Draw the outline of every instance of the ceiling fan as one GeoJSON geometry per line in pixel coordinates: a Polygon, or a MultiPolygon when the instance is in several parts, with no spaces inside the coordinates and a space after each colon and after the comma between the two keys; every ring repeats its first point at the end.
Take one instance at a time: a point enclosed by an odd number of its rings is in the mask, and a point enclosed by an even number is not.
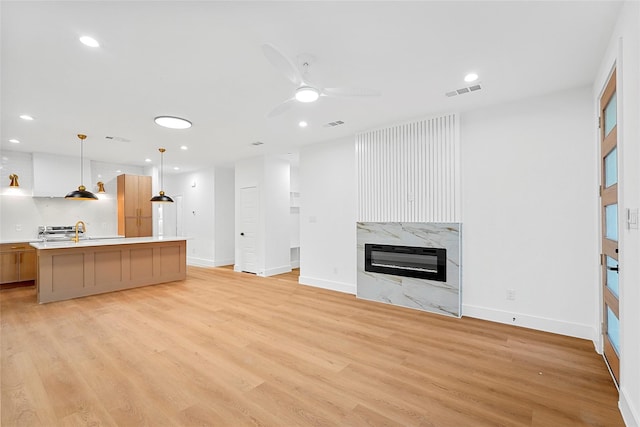
{"type": "Polygon", "coordinates": [[[296,102],[308,103],[317,101],[321,96],[334,97],[367,97],[380,96],[380,92],[376,90],[363,88],[346,88],[342,87],[330,88],[324,88],[312,83],[308,80],[308,76],[310,65],[310,60],[303,60],[302,64],[303,72],[286,56],[274,46],[270,44],[263,44],[262,49],[267,60],[289,80],[296,86],[294,96],[279,104],[268,113],[266,117],[271,118],[281,114],[293,107],[296,102]]]}

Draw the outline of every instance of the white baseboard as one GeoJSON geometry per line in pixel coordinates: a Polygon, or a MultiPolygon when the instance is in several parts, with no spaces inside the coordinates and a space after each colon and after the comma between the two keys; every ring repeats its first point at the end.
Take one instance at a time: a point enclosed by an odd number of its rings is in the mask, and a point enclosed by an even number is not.
{"type": "Polygon", "coordinates": [[[619,408],[626,426],[629,427],[640,427],[640,413],[638,412],[638,408],[633,407],[633,402],[629,398],[624,387],[620,391],[619,404],[619,408]]]}
{"type": "Polygon", "coordinates": [[[540,317],[476,306],[463,304],[462,309],[462,316],[476,318],[505,324],[509,324],[532,329],[564,335],[578,338],[587,339],[596,342],[596,331],[593,326],[540,317]]]}
{"type": "Polygon", "coordinates": [[[286,273],[291,271],[291,265],[289,264],[287,265],[286,265],[274,268],[268,269],[263,272],[258,272],[257,275],[261,277],[267,277],[280,274],[286,273]]]}
{"type": "Polygon", "coordinates": [[[227,260],[215,260],[207,259],[192,257],[187,257],[187,265],[202,267],[217,267],[229,265],[235,264],[233,259],[227,260]]]}
{"type": "Polygon", "coordinates": [[[339,282],[332,281],[328,281],[323,279],[319,279],[306,276],[299,276],[299,283],[302,284],[335,291],[356,295],[356,286],[355,284],[339,282]]]}

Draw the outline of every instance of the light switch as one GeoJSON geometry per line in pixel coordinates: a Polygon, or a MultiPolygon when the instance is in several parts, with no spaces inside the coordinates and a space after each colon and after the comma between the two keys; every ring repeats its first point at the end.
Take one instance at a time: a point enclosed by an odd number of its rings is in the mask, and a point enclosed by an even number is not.
{"type": "Polygon", "coordinates": [[[633,209],[627,208],[627,220],[628,228],[631,229],[638,229],[639,227],[638,221],[639,213],[639,209],[637,208],[633,209]]]}

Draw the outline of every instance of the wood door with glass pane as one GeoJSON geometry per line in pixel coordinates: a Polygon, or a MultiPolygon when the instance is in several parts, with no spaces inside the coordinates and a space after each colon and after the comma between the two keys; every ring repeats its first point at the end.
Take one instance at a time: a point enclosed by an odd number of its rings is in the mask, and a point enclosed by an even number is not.
{"type": "Polygon", "coordinates": [[[618,237],[619,233],[618,214],[618,163],[617,140],[617,117],[616,74],[614,70],[600,99],[601,182],[602,253],[601,258],[602,269],[603,301],[603,319],[604,355],[617,383],[619,380],[620,330],[618,273],[619,269],[618,237]]]}

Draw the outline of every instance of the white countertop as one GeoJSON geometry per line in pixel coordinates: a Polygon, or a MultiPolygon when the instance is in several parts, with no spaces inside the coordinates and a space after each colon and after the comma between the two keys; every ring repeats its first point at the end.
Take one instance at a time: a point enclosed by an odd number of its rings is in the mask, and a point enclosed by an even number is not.
{"type": "Polygon", "coordinates": [[[162,242],[188,240],[186,237],[169,237],[163,236],[161,237],[148,237],[126,238],[96,238],[81,240],[77,243],[72,241],[50,241],[44,242],[40,241],[34,242],[30,242],[31,246],[39,250],[67,248],[88,247],[118,245],[128,244],[147,243],[162,242]]]}
{"type": "MultiPolygon", "coordinates": [[[[26,243],[41,243],[45,240],[37,238],[25,238],[19,239],[0,239],[0,244],[5,244],[26,243]]],[[[90,239],[94,240],[99,239],[106,239],[125,238],[121,235],[107,235],[105,236],[91,236],[83,238],[85,239],[90,239]]],[[[53,239],[52,242],[56,242],[53,239]]],[[[58,241],[63,241],[62,239],[58,241]]]]}

